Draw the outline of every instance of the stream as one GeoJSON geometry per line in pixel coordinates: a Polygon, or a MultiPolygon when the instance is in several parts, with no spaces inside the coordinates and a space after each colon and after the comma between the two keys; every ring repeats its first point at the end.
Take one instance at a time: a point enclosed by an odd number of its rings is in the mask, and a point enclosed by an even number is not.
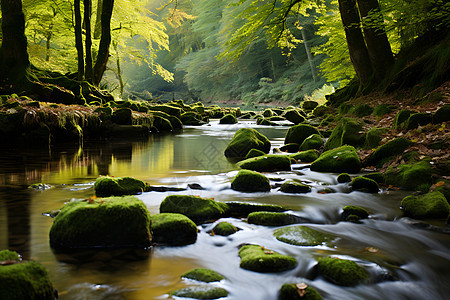
{"type": "Polygon", "coordinates": [[[254,121],[241,121],[235,125],[219,125],[217,120],[212,120],[210,124],[198,127],[187,126],[182,133],[157,136],[137,141],[86,141],[81,147],[75,143],[56,145],[50,149],[14,148],[3,145],[0,149],[0,248],[18,251],[24,258],[39,261],[47,268],[60,299],[167,299],[170,291],[188,286],[196,286],[202,283],[181,279],[180,275],[194,268],[210,268],[227,278],[215,284],[228,290],[230,294],[226,299],[253,300],[276,300],[281,284],[304,282],[312,286],[326,299],[450,299],[450,228],[441,220],[424,223],[401,217],[400,200],[413,192],[383,189],[377,194],[350,192],[348,184],[337,184],[337,174],[312,172],[306,164],[292,164],[292,171],[264,174],[274,182],[278,179],[296,178],[312,186],[312,192],[307,194],[286,194],[274,189],[267,193],[243,193],[231,190],[230,183],[238,168],[226,159],[222,153],[237,129],[245,127],[255,128],[270,139],[273,148],[282,146],[288,126],[257,126],[254,121]],[[150,249],[131,250],[127,249],[80,251],[57,253],[50,248],[48,234],[53,221],[46,213],[58,209],[71,200],[88,198],[94,194],[93,184],[99,175],[132,176],[154,185],[177,187],[185,187],[190,183],[200,184],[206,190],[190,190],[179,192],[149,192],[136,196],[146,204],[151,214],[159,213],[159,206],[166,196],[173,194],[186,194],[212,198],[218,201],[236,201],[275,204],[288,208],[290,213],[312,221],[307,226],[337,236],[333,247],[323,246],[303,247],[286,244],[275,239],[272,232],[277,228],[248,224],[245,219],[223,218],[241,230],[228,237],[208,234],[215,223],[200,225],[196,244],[180,247],[155,246],[150,249]],[[245,243],[258,244],[266,248],[297,258],[298,264],[295,269],[279,273],[258,273],[241,269],[239,265],[238,247],[245,243]],[[366,267],[371,275],[369,281],[354,287],[340,287],[313,273],[317,257],[330,256],[354,260],[366,267]],[[345,205],[356,205],[366,208],[371,216],[359,224],[339,221],[340,213],[345,205]],[[42,190],[26,188],[31,184],[43,182],[49,188],[42,190]],[[335,193],[320,193],[325,187],[333,189],[335,193]]]}

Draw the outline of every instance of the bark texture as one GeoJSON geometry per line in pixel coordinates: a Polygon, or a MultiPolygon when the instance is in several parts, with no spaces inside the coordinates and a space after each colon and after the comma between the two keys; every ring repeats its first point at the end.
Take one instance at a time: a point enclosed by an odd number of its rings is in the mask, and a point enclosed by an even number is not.
{"type": "Polygon", "coordinates": [[[103,0],[102,6],[101,23],[101,38],[96,62],[94,68],[94,74],[93,83],[98,86],[102,78],[103,74],[106,69],[106,65],[109,57],[109,49],[111,42],[111,18],[113,10],[114,4],[114,0],[103,0]]]}
{"type": "Polygon", "coordinates": [[[78,73],[77,78],[79,81],[83,80],[84,76],[84,53],[83,49],[82,32],[81,10],[80,7],[80,0],[74,0],[74,8],[75,30],[75,43],[77,51],[78,67],[78,73]]]}

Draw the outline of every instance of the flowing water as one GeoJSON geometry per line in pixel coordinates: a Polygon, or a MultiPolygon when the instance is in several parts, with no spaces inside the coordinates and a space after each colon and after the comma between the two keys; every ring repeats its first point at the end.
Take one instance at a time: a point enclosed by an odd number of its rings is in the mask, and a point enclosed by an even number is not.
{"type": "Polygon", "coordinates": [[[282,145],[287,126],[271,127],[257,126],[251,121],[233,125],[220,125],[214,120],[210,125],[199,127],[188,127],[180,134],[156,136],[140,141],[87,141],[83,147],[74,144],[60,145],[51,149],[13,149],[4,145],[0,151],[0,249],[10,248],[21,253],[24,259],[38,260],[47,268],[61,299],[167,299],[169,291],[201,283],[180,279],[180,275],[193,268],[202,267],[213,269],[225,276],[226,280],[214,284],[229,290],[230,294],[226,299],[241,299],[275,300],[281,284],[304,282],[316,288],[325,299],[449,299],[450,285],[450,231],[443,221],[436,221],[430,225],[403,218],[399,207],[401,199],[410,192],[384,190],[377,194],[349,192],[347,184],[337,184],[337,174],[311,172],[306,164],[293,165],[293,171],[265,174],[270,178],[297,178],[313,186],[312,193],[294,195],[284,194],[274,189],[269,193],[242,193],[231,190],[230,181],[238,168],[223,157],[223,151],[236,130],[243,127],[254,127],[270,139],[274,148],[282,145]],[[189,190],[182,192],[151,192],[136,196],[148,206],[151,214],[158,213],[161,201],[169,194],[187,194],[213,198],[217,201],[239,201],[277,204],[289,208],[291,213],[312,220],[308,226],[337,236],[334,246],[299,247],[282,243],[273,237],[274,228],[247,224],[244,219],[225,218],[241,230],[229,237],[211,236],[208,232],[215,224],[201,225],[197,243],[182,247],[156,247],[138,250],[78,251],[71,253],[56,253],[50,248],[48,238],[52,218],[43,214],[59,208],[73,199],[83,199],[94,195],[93,184],[98,175],[133,176],[154,185],[186,187],[188,183],[199,183],[205,190],[189,190]],[[293,270],[275,274],[261,274],[239,268],[238,246],[245,243],[252,243],[297,258],[298,266],[293,270]],[[326,255],[354,260],[365,266],[371,275],[369,282],[354,287],[339,287],[314,274],[316,259],[326,255]],[[342,207],[350,204],[362,206],[370,211],[371,217],[360,224],[338,221],[342,207]],[[50,188],[40,191],[26,187],[37,182],[45,183],[50,188]],[[325,187],[333,188],[337,193],[323,194],[319,192],[325,187]]]}

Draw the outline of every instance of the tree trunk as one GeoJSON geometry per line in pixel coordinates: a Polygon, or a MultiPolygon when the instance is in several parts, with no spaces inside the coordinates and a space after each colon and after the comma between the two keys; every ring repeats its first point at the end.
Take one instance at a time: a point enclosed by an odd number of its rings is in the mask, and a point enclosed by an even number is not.
{"type": "Polygon", "coordinates": [[[27,39],[25,35],[25,18],[22,9],[22,4],[21,0],[1,0],[2,22],[2,33],[3,35],[2,44],[0,48],[0,80],[10,83],[20,83],[26,81],[26,74],[30,64],[27,49],[27,39]]]}
{"type": "Polygon", "coordinates": [[[124,83],[123,81],[121,68],[120,63],[120,57],[117,44],[114,47],[116,54],[117,75],[118,76],[119,84],[119,92],[120,98],[123,98],[124,87],[124,83]]]}
{"type": "Polygon", "coordinates": [[[99,85],[106,67],[109,55],[109,49],[111,41],[111,28],[110,24],[114,5],[114,0],[103,0],[102,6],[101,25],[101,38],[96,62],[94,68],[94,78],[93,83],[98,86],[99,85]]]}
{"type": "Polygon", "coordinates": [[[311,51],[306,39],[306,34],[304,29],[302,26],[301,31],[303,42],[307,56],[307,57],[310,67],[312,74],[312,76],[315,83],[316,81],[316,77],[314,64],[312,60],[312,56],[311,51]]]}
{"type": "Polygon", "coordinates": [[[81,19],[80,0],[74,0],[74,8],[75,30],[75,43],[77,51],[78,67],[78,74],[77,78],[79,81],[83,80],[84,76],[84,55],[82,37],[82,24],[81,19]]]}
{"type": "Polygon", "coordinates": [[[92,82],[93,78],[93,70],[92,53],[92,49],[91,26],[91,0],[84,0],[84,14],[85,36],[85,49],[86,53],[85,62],[85,77],[86,81],[91,82],[92,82]]]}
{"type": "Polygon", "coordinates": [[[48,61],[49,61],[50,57],[50,53],[51,39],[53,32],[52,33],[53,23],[51,23],[49,27],[48,32],[46,38],[46,56],[45,60],[48,61]]]}
{"type": "Polygon", "coordinates": [[[97,4],[96,19],[94,29],[94,39],[99,39],[101,36],[101,22],[102,4],[103,0],[98,0],[97,4]]]}
{"type": "Polygon", "coordinates": [[[359,15],[356,5],[356,0],[339,0],[339,9],[344,27],[348,47],[351,60],[359,80],[361,88],[366,87],[369,83],[373,73],[371,63],[367,49],[360,26],[361,21],[359,15]]]}
{"type": "Polygon", "coordinates": [[[360,13],[363,23],[363,29],[365,40],[372,65],[376,82],[377,83],[381,82],[386,76],[386,75],[390,70],[394,63],[394,58],[392,52],[383,23],[384,21],[379,5],[378,0],[357,0],[360,13]]]}

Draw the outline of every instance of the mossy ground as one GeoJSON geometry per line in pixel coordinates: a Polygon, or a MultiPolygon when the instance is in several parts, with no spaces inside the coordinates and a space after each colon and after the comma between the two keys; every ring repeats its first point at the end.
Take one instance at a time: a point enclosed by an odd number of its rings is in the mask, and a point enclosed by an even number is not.
{"type": "Polygon", "coordinates": [[[244,245],[239,251],[239,255],[241,258],[240,267],[252,271],[265,273],[270,272],[280,272],[292,269],[296,267],[297,261],[292,257],[280,254],[276,252],[257,245],[244,245]]]}

